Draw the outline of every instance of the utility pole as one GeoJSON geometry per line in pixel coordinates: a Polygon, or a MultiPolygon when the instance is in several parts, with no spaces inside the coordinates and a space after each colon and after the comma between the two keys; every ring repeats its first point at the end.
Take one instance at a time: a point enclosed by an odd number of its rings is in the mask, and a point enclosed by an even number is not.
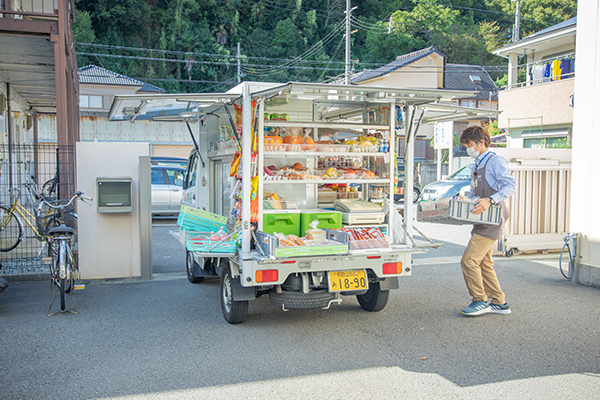
{"type": "Polygon", "coordinates": [[[345,84],[348,85],[350,84],[350,67],[351,59],[350,61],[351,53],[351,36],[350,38],[351,32],[351,0],[347,0],[346,3],[346,48],[345,71],[345,84]]]}
{"type": "Polygon", "coordinates": [[[513,35],[513,42],[516,42],[520,40],[520,1],[522,0],[512,0],[513,2],[516,1],[516,2],[515,25],[513,35]]]}
{"type": "Polygon", "coordinates": [[[237,83],[239,84],[241,81],[241,55],[240,42],[238,42],[237,45],[237,83]]]}

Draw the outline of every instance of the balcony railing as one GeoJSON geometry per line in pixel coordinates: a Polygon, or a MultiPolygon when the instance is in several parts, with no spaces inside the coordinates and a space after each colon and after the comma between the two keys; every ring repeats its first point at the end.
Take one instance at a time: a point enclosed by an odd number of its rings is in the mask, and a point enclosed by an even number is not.
{"type": "MultiPolygon", "coordinates": [[[[545,77],[541,79],[522,82],[519,82],[515,84],[502,86],[500,90],[508,90],[518,88],[546,83],[555,81],[558,79],[547,78],[549,77],[545,77]]],[[[557,75],[562,79],[560,80],[574,78],[576,73],[572,72],[572,73],[557,75]]]]}
{"type": "Polygon", "coordinates": [[[0,3],[0,18],[25,19],[58,19],[58,4],[60,0],[2,0],[0,3]]]}
{"type": "Polygon", "coordinates": [[[502,86],[501,90],[507,90],[557,81],[561,80],[574,78],[575,74],[574,67],[575,53],[569,53],[555,58],[539,61],[530,62],[516,66],[517,83],[502,86]],[[562,67],[553,70],[552,65],[555,61],[562,62],[563,60],[567,62],[564,69],[562,67]],[[549,74],[545,75],[542,71],[547,66],[549,74]]]}

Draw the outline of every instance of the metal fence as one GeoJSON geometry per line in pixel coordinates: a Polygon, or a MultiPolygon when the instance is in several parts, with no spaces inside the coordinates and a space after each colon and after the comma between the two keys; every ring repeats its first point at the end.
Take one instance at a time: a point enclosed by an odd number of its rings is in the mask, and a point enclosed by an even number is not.
{"type": "Polygon", "coordinates": [[[505,229],[504,240],[498,242],[505,247],[499,250],[507,252],[514,248],[520,251],[543,251],[560,250],[564,244],[563,239],[570,226],[569,211],[571,204],[571,163],[564,163],[556,166],[519,166],[511,168],[517,184],[517,191],[508,201],[511,216],[505,229]]]}
{"type": "MultiPolygon", "coordinates": [[[[0,145],[0,205],[10,208],[12,204],[11,192],[27,182],[36,181],[40,188],[47,182],[54,179],[58,181],[57,191],[55,196],[62,199],[67,198],[75,193],[74,146],[58,146],[54,144],[14,144],[12,145],[0,145]]],[[[40,267],[42,259],[45,255],[46,243],[44,239],[36,235],[32,228],[20,217],[23,229],[21,241],[17,247],[10,251],[0,253],[1,274],[36,271],[40,267]]],[[[35,207],[41,202],[30,191],[23,189],[19,198],[19,202],[31,215],[35,216],[35,207]]],[[[33,226],[37,228],[36,221],[31,219],[25,214],[33,226]]]]}

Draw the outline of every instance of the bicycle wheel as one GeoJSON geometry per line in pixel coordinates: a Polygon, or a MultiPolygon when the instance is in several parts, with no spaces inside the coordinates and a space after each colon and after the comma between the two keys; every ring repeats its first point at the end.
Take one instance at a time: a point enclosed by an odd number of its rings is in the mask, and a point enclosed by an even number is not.
{"type": "Polygon", "coordinates": [[[66,279],[60,278],[59,286],[60,290],[60,308],[63,312],[66,308],[66,292],[67,294],[66,287],[66,279]]]}
{"type": "Polygon", "coordinates": [[[574,269],[573,260],[573,256],[568,242],[565,242],[559,257],[559,267],[560,271],[564,278],[568,279],[572,279],[574,269]],[[566,261],[563,261],[563,255],[567,257],[566,261]],[[567,271],[565,274],[565,266],[567,271]],[[565,254],[565,248],[567,251],[565,254]]]}
{"type": "Polygon", "coordinates": [[[58,268],[58,278],[59,276],[58,284],[60,292],[61,311],[64,311],[66,307],[66,294],[70,292],[71,284],[71,278],[70,261],[69,259],[67,245],[64,240],[59,241],[58,268]]]}
{"type": "Polygon", "coordinates": [[[9,208],[0,205],[0,252],[7,252],[12,250],[18,246],[21,240],[22,232],[22,226],[20,221],[16,216],[9,208]]]}
{"type": "Polygon", "coordinates": [[[57,198],[56,193],[58,184],[56,178],[52,178],[46,182],[42,185],[41,193],[43,198],[47,201],[51,201],[57,198]]]}

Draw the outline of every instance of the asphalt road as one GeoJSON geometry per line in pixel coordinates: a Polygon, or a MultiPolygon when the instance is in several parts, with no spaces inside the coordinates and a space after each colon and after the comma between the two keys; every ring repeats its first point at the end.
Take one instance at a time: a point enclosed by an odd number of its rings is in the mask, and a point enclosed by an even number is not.
{"type": "Polygon", "coordinates": [[[555,256],[496,258],[496,269],[513,311],[511,315],[486,315],[475,318],[462,317],[459,310],[470,303],[458,262],[469,230],[462,227],[425,226],[434,239],[446,241],[446,247],[415,257],[413,275],[400,280],[400,290],[392,291],[387,308],[377,314],[363,311],[352,296],[330,310],[284,311],[272,306],[265,296],[251,302],[245,324],[228,325],[221,316],[218,279],[207,279],[203,284],[190,284],[185,277],[181,247],[165,233],[170,225],[161,221],[153,226],[155,275],[154,281],[119,280],[86,282],[86,288],[73,294],[81,314],[45,316],[52,297],[48,282],[16,282],[0,295],[0,399],[341,399],[425,398],[430,399],[591,399],[600,396],[600,289],[572,284],[560,276],[555,256]]]}

